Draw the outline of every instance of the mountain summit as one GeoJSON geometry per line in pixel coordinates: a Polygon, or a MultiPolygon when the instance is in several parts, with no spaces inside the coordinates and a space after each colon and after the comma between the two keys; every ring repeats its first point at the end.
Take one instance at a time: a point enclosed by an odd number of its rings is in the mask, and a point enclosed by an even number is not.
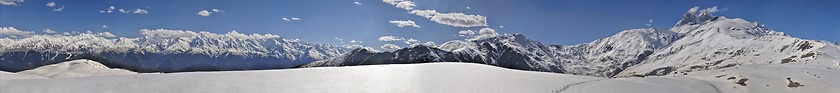
{"type": "Polygon", "coordinates": [[[714,16],[711,14],[718,11],[716,7],[706,9],[698,11],[699,7],[694,7],[690,9],[682,16],[682,17],[674,26],[674,27],[686,25],[691,25],[702,24],[709,21],[714,21],[719,18],[716,16],[714,16]]]}

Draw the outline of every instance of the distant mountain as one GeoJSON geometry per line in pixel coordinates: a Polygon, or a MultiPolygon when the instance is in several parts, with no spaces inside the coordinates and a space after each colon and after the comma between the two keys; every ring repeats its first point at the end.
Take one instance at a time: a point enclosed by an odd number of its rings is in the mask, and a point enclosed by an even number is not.
{"type": "Polygon", "coordinates": [[[823,42],[794,38],[768,29],[757,23],[751,23],[740,18],[731,19],[721,16],[713,16],[711,11],[702,10],[698,11],[688,11],[679,22],[672,28],[667,30],[647,28],[626,30],[612,36],[587,43],[569,46],[557,45],[545,45],[539,42],[531,40],[521,34],[505,35],[483,39],[462,41],[458,40],[450,41],[438,47],[419,46],[401,49],[391,52],[374,52],[358,49],[341,56],[304,65],[301,67],[342,66],[366,65],[379,64],[396,64],[438,62],[464,62],[479,63],[515,69],[604,77],[662,75],[732,67],[745,64],[828,64],[832,66],[840,66],[840,52],[838,46],[823,42]]]}
{"type": "Polygon", "coordinates": [[[338,57],[314,62],[301,66],[304,67],[336,66],[370,65],[377,64],[401,64],[414,63],[437,62],[469,62],[487,64],[503,67],[525,70],[556,72],[560,73],[564,72],[562,68],[559,64],[550,64],[555,60],[551,58],[546,58],[551,55],[548,51],[548,46],[545,46],[538,42],[529,40],[520,34],[496,37],[474,41],[451,41],[444,44],[439,48],[420,45],[414,47],[401,49],[388,52],[371,52],[365,49],[357,49],[338,57]]]}
{"type": "Polygon", "coordinates": [[[464,62],[479,63],[515,69],[574,74],[608,77],[616,74],[624,69],[634,65],[642,61],[656,49],[663,47],[669,44],[672,40],[676,39],[676,34],[672,32],[665,32],[652,29],[636,29],[625,31],[611,37],[584,44],[571,46],[553,45],[545,45],[539,42],[528,39],[525,35],[520,34],[506,35],[483,39],[470,41],[456,40],[447,42],[438,47],[418,46],[396,50],[391,52],[371,52],[364,49],[358,49],[344,55],[329,59],[318,61],[302,66],[303,67],[338,66],[368,65],[379,64],[400,64],[434,62],[464,62]]]}
{"type": "MultiPolygon", "coordinates": [[[[83,34],[71,36],[57,35],[37,35],[30,37],[15,39],[6,38],[0,39],[0,70],[14,72],[25,70],[69,60],[82,59],[88,59],[95,60],[109,67],[121,68],[138,72],[172,72],[195,71],[243,70],[291,68],[314,61],[330,58],[346,52],[345,48],[330,45],[303,43],[296,40],[285,39],[274,36],[246,35],[233,32],[225,34],[219,34],[203,32],[198,33],[187,31],[164,32],[169,34],[178,33],[188,33],[183,35],[168,35],[164,34],[156,35],[150,34],[144,37],[134,38],[112,38],[100,37],[93,34],[83,34]]],[[[143,29],[144,33],[160,33],[154,31],[168,31],[163,29],[153,30],[143,29]]]]}

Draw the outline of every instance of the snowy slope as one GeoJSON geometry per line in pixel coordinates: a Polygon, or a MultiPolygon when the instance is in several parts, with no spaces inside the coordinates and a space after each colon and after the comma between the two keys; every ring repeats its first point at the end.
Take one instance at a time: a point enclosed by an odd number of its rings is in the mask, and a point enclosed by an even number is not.
{"type": "Polygon", "coordinates": [[[566,89],[561,93],[615,93],[619,92],[638,93],[838,93],[840,90],[834,87],[840,86],[840,78],[840,68],[834,67],[809,65],[805,64],[756,64],[754,65],[746,65],[730,68],[691,72],[684,74],[674,75],[643,77],[618,78],[589,82],[572,86],[566,89]]]}
{"type": "Polygon", "coordinates": [[[40,93],[84,93],[107,92],[130,93],[146,93],[150,92],[169,93],[175,92],[198,93],[320,93],[328,92],[355,93],[440,93],[448,92],[466,93],[485,93],[489,92],[520,93],[531,93],[550,92],[574,83],[598,80],[602,78],[551,73],[514,70],[478,64],[460,63],[430,63],[426,64],[384,65],[341,67],[332,67],[274,70],[239,71],[205,72],[194,72],[163,74],[144,74],[117,76],[106,76],[56,79],[22,79],[12,80],[0,79],[0,92],[9,93],[33,92],[40,93]]]}
{"type": "Polygon", "coordinates": [[[695,24],[678,25],[670,30],[680,33],[683,37],[673,42],[670,46],[665,47],[654,53],[646,60],[641,63],[622,72],[620,76],[634,76],[675,74],[696,71],[734,67],[739,65],[754,64],[797,64],[826,65],[838,67],[836,64],[840,63],[840,48],[836,45],[828,43],[811,40],[807,40],[791,37],[768,29],[757,23],[752,23],[739,18],[729,19],[725,17],[713,17],[714,19],[695,24]]]}
{"type": "Polygon", "coordinates": [[[47,79],[49,78],[45,77],[34,75],[23,74],[15,73],[0,71],[0,79],[47,79]]]}
{"type": "Polygon", "coordinates": [[[138,73],[122,69],[112,69],[98,62],[84,59],[79,60],[75,60],[49,65],[44,66],[29,70],[22,71],[17,73],[25,74],[36,75],[44,77],[53,78],[72,78],[79,77],[100,76],[123,75],[132,75],[138,73]]]}
{"type": "Polygon", "coordinates": [[[646,28],[648,29],[633,29],[623,31],[615,35],[588,43],[572,46],[566,46],[552,45],[556,48],[551,51],[556,54],[555,57],[562,63],[564,68],[571,74],[605,77],[611,77],[629,67],[637,64],[644,60],[654,52],[663,47],[667,47],[670,43],[678,38],[678,34],[665,30],[646,28]]]}
{"type": "Polygon", "coordinates": [[[223,34],[177,30],[157,29],[153,30],[144,29],[140,32],[146,36],[135,38],[129,38],[121,37],[117,38],[101,37],[94,34],[84,33],[77,35],[39,35],[23,38],[0,38],[0,70],[14,72],[25,70],[69,60],[80,59],[89,59],[96,60],[107,66],[121,68],[139,72],[162,72],[234,70],[290,68],[317,60],[325,59],[345,53],[346,49],[329,45],[304,43],[294,39],[285,39],[269,34],[262,35],[258,34],[246,35],[234,31],[223,34]]]}
{"type": "Polygon", "coordinates": [[[563,74],[514,70],[479,64],[442,62],[440,63],[379,65],[311,68],[274,70],[230,71],[208,72],[192,72],[161,74],[149,73],[126,75],[81,77],[52,79],[24,78],[14,78],[25,74],[7,73],[0,73],[0,92],[7,93],[80,93],[103,92],[136,93],[158,92],[169,93],[173,92],[188,93],[227,93],[234,92],[255,93],[277,92],[288,93],[318,93],[331,92],[354,93],[391,93],[395,92],[404,93],[485,93],[489,92],[496,93],[613,93],[619,92],[642,93],[836,93],[840,90],[832,87],[840,85],[840,75],[840,68],[825,66],[818,66],[803,64],[764,64],[746,65],[730,68],[701,71],[661,76],[618,78],[604,78],[563,74]]]}

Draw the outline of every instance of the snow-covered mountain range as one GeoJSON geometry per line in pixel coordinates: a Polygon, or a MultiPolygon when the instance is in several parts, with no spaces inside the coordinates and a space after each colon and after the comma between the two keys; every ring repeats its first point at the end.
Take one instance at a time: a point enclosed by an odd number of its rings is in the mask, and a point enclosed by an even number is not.
{"type": "Polygon", "coordinates": [[[714,16],[712,11],[691,9],[670,29],[643,28],[626,30],[609,37],[578,45],[551,45],[528,39],[524,34],[496,35],[450,41],[438,46],[419,45],[392,51],[381,52],[364,48],[352,50],[342,47],[320,44],[303,43],[293,39],[285,39],[269,34],[262,35],[258,34],[247,35],[233,32],[223,34],[161,29],[144,29],[140,31],[145,37],[133,38],[112,38],[99,36],[95,34],[63,35],[37,35],[16,39],[4,38],[0,40],[0,70],[12,72],[21,71],[69,60],[82,59],[96,60],[109,67],[126,69],[137,72],[166,72],[236,70],[276,69],[302,67],[347,66],[385,64],[400,64],[438,62],[465,62],[485,64],[513,69],[560,73],[601,77],[618,77],[664,75],[728,68],[751,64],[801,64],[825,67],[840,67],[840,47],[829,42],[799,39],[767,28],[755,22],[751,22],[738,18],[729,18],[721,16],[714,16]]]}
{"type": "Polygon", "coordinates": [[[223,34],[161,29],[140,31],[146,36],[138,38],[109,38],[87,33],[76,35],[37,35],[16,39],[0,38],[0,93],[85,93],[106,91],[123,93],[170,92],[224,93],[235,92],[290,92],[294,93],[327,92],[346,92],[357,93],[384,92],[417,93],[440,92],[504,92],[601,93],[631,92],[638,93],[838,93],[840,70],[840,47],[835,43],[795,38],[743,19],[714,16],[710,11],[691,9],[671,29],[659,29],[647,28],[626,30],[612,36],[587,43],[569,46],[544,44],[529,39],[523,34],[480,36],[463,40],[453,40],[438,46],[417,45],[409,48],[380,52],[369,48],[347,47],[305,43],[272,35],[246,35],[235,32],[223,34]],[[176,72],[205,70],[249,70],[245,71],[228,71],[165,73],[145,73],[150,72],[176,72]],[[253,70],[262,69],[296,68],[303,68],[272,70],[253,70]],[[357,48],[348,52],[345,48],[357,48]]]}
{"type": "Polygon", "coordinates": [[[258,34],[246,35],[234,31],[223,34],[204,32],[197,32],[181,30],[153,29],[143,29],[139,31],[146,36],[137,38],[114,38],[98,36],[94,34],[84,33],[76,35],[36,35],[29,37],[14,39],[6,38],[0,39],[0,70],[14,72],[31,69],[68,60],[83,59],[92,59],[110,67],[121,68],[139,72],[171,72],[215,70],[247,70],[268,69],[291,68],[317,60],[326,59],[347,52],[345,48],[330,45],[305,43],[295,39],[284,39],[275,35],[267,34],[262,35],[258,34]]]}
{"type": "Polygon", "coordinates": [[[712,11],[691,9],[671,29],[657,29],[649,28],[625,30],[615,35],[606,38],[583,44],[567,46],[559,45],[548,45],[532,40],[521,34],[505,35],[480,39],[455,40],[447,42],[437,47],[421,46],[401,49],[390,52],[371,52],[364,49],[358,49],[334,58],[313,62],[302,67],[367,65],[374,64],[392,64],[438,62],[446,61],[479,63],[515,69],[550,72],[603,77],[614,77],[662,75],[726,68],[747,64],[812,64],[833,67],[840,67],[840,49],[837,45],[825,42],[795,38],[769,29],[755,22],[751,22],[738,18],[728,18],[721,16],[714,16],[712,11]]]}

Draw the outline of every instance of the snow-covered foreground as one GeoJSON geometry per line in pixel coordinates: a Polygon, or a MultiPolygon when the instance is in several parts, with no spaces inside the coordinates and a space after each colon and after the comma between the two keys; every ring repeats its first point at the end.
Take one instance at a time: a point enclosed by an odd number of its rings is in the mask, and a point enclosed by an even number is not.
{"type": "Polygon", "coordinates": [[[381,65],[342,67],[331,67],[276,70],[242,71],[208,72],[198,72],[163,74],[148,74],[105,76],[98,76],[75,78],[45,79],[5,79],[7,75],[3,74],[0,84],[0,92],[7,93],[88,93],[105,92],[128,93],[158,93],[163,92],[168,93],[177,92],[200,93],[272,93],[349,92],[401,93],[406,92],[430,92],[434,93],[449,92],[473,92],[544,93],[559,89],[571,84],[597,80],[602,78],[583,76],[579,76],[541,72],[520,71],[478,64],[462,63],[429,63],[427,64],[381,65]]]}
{"type": "Polygon", "coordinates": [[[840,93],[840,89],[835,88],[840,85],[840,69],[820,66],[810,65],[788,64],[785,65],[775,64],[764,65],[745,65],[728,69],[712,70],[677,75],[642,77],[620,78],[610,79],[576,85],[564,90],[564,92],[573,93],[840,93]]]}
{"type": "Polygon", "coordinates": [[[541,72],[521,71],[479,64],[446,62],[440,63],[410,64],[377,65],[359,66],[307,68],[298,69],[242,71],[203,72],[172,73],[168,74],[150,73],[133,74],[120,69],[96,68],[102,66],[95,61],[85,60],[76,60],[42,67],[17,73],[0,72],[0,92],[5,93],[96,93],[100,92],[133,93],[161,92],[170,93],[174,92],[201,93],[274,93],[278,92],[289,93],[356,92],[397,93],[413,92],[434,93],[469,92],[534,93],[639,93],[771,93],[779,92],[784,93],[839,93],[840,89],[831,88],[840,84],[840,69],[826,66],[794,64],[745,65],[726,69],[712,70],[662,76],[619,78],[605,78],[541,72]]]}

